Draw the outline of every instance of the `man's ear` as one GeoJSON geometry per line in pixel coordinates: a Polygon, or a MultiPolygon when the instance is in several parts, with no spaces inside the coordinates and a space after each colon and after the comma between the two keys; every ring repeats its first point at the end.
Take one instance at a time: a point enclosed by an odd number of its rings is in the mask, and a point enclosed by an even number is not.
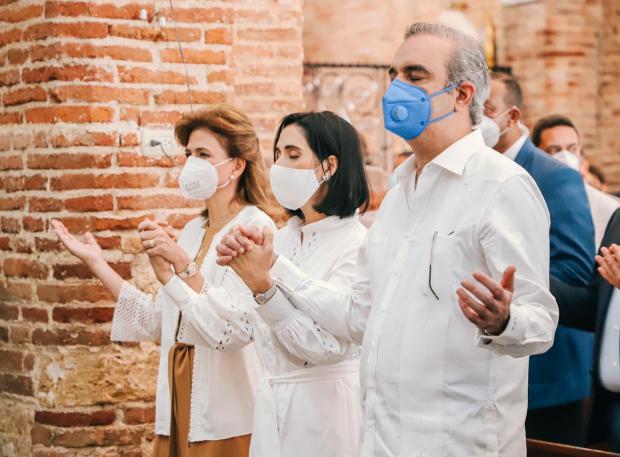
{"type": "Polygon", "coordinates": [[[464,110],[468,111],[473,99],[475,92],[475,88],[474,84],[468,81],[463,81],[456,89],[458,92],[455,107],[455,111],[464,110]]]}
{"type": "Polygon", "coordinates": [[[507,116],[509,120],[509,126],[511,127],[517,125],[518,125],[521,120],[522,116],[521,110],[517,107],[515,106],[511,108],[511,109],[507,115],[507,116]]]}

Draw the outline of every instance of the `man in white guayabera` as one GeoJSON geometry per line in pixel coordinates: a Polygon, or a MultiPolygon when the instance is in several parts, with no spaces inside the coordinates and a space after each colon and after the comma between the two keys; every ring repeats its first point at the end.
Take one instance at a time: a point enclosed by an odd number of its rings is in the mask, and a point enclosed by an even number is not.
{"type": "Polygon", "coordinates": [[[290,302],[330,332],[360,343],[363,335],[361,378],[364,407],[362,457],[439,457],[526,456],[524,421],[527,407],[528,356],[546,351],[552,345],[558,318],[557,304],[548,290],[549,262],[549,215],[541,193],[525,170],[486,146],[477,126],[490,85],[485,59],[475,39],[444,26],[419,23],[411,26],[395,55],[389,72],[392,82],[382,99],[386,129],[405,139],[416,153],[396,170],[399,183],[387,194],[361,251],[359,280],[349,288],[336,288],[298,275],[295,289],[287,292],[290,302]],[[373,292],[372,304],[363,298],[369,286],[373,292]]]}

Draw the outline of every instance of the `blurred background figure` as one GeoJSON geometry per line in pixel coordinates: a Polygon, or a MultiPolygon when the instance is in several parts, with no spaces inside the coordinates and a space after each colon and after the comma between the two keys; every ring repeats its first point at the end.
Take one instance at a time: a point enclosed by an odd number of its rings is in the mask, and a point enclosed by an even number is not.
{"type": "Polygon", "coordinates": [[[601,169],[594,165],[589,165],[587,171],[586,175],[584,177],[586,183],[599,190],[603,192],[607,192],[607,189],[605,176],[601,169]]]}
{"type": "MultiPolygon", "coordinates": [[[[491,92],[485,104],[485,115],[487,119],[480,125],[486,144],[523,167],[536,182],[546,202],[550,215],[550,274],[573,286],[585,286],[590,278],[594,253],[594,230],[583,181],[578,172],[552,158],[536,147],[528,137],[528,131],[521,123],[523,96],[519,82],[514,76],[504,73],[492,73],[491,92]]],[[[529,404],[526,425],[527,437],[578,445],[582,444],[584,434],[585,400],[590,394],[590,375],[593,339],[591,334],[559,325],[553,346],[547,353],[530,357],[529,386],[529,404]]]]}
{"type": "Polygon", "coordinates": [[[374,221],[382,201],[389,190],[391,186],[389,173],[380,167],[376,166],[368,165],[366,167],[366,172],[370,187],[371,195],[369,208],[360,216],[360,220],[368,229],[374,221]]]}
{"type": "Polygon", "coordinates": [[[535,125],[531,134],[532,142],[541,149],[572,168],[580,171],[586,181],[586,190],[595,228],[595,243],[598,247],[602,240],[604,232],[613,213],[620,205],[619,199],[590,184],[593,180],[596,181],[596,175],[589,171],[590,165],[584,156],[579,134],[572,120],[565,116],[555,114],[540,119],[535,125]]]}

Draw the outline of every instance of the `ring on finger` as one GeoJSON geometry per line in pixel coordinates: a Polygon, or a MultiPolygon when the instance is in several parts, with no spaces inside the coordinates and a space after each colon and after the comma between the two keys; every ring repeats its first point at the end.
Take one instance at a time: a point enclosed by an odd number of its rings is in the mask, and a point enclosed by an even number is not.
{"type": "Polygon", "coordinates": [[[152,240],[147,240],[145,244],[148,249],[151,249],[155,247],[156,243],[154,239],[150,239],[152,240]]]}

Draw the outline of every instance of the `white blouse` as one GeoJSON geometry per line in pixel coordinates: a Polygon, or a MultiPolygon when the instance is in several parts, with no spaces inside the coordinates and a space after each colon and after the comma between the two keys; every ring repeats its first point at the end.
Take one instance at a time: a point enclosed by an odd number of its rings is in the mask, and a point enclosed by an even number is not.
{"type": "MultiPolygon", "coordinates": [[[[256,334],[257,349],[262,360],[265,373],[257,394],[251,450],[251,457],[316,457],[337,457],[356,456],[358,451],[361,410],[359,387],[359,347],[343,339],[337,338],[293,306],[296,291],[285,279],[292,273],[342,291],[348,289],[357,276],[356,260],[366,232],[357,217],[344,218],[329,217],[315,223],[303,225],[299,218],[293,218],[275,237],[275,251],[279,256],[271,271],[272,280],[280,288],[267,304],[259,306],[255,302],[246,309],[236,308],[237,315],[250,315],[246,335],[234,334],[238,344],[244,344],[248,336],[256,334]]],[[[182,310],[189,308],[203,309],[210,307],[217,308],[213,302],[192,291],[178,289],[178,304],[182,310]]]]}
{"type": "MultiPolygon", "coordinates": [[[[178,330],[179,309],[173,300],[178,290],[192,290],[176,276],[153,297],[138,290],[127,282],[123,284],[115,310],[112,325],[112,341],[160,341],[160,358],[157,384],[155,432],[159,435],[170,435],[170,398],[168,378],[168,352],[175,342],[175,332],[178,341],[196,346],[192,374],[189,441],[219,440],[251,433],[255,393],[263,372],[253,342],[253,335],[247,314],[236,310],[251,308],[255,303],[252,294],[247,287],[230,268],[217,266],[215,248],[222,237],[235,225],[251,225],[275,227],[273,221],[257,207],[247,206],[215,235],[201,268],[201,272],[210,286],[202,298],[212,306],[183,308],[178,330]]],[[[200,217],[189,222],[181,232],[178,243],[192,258],[196,256],[204,236],[204,219],[200,217]]]]}

